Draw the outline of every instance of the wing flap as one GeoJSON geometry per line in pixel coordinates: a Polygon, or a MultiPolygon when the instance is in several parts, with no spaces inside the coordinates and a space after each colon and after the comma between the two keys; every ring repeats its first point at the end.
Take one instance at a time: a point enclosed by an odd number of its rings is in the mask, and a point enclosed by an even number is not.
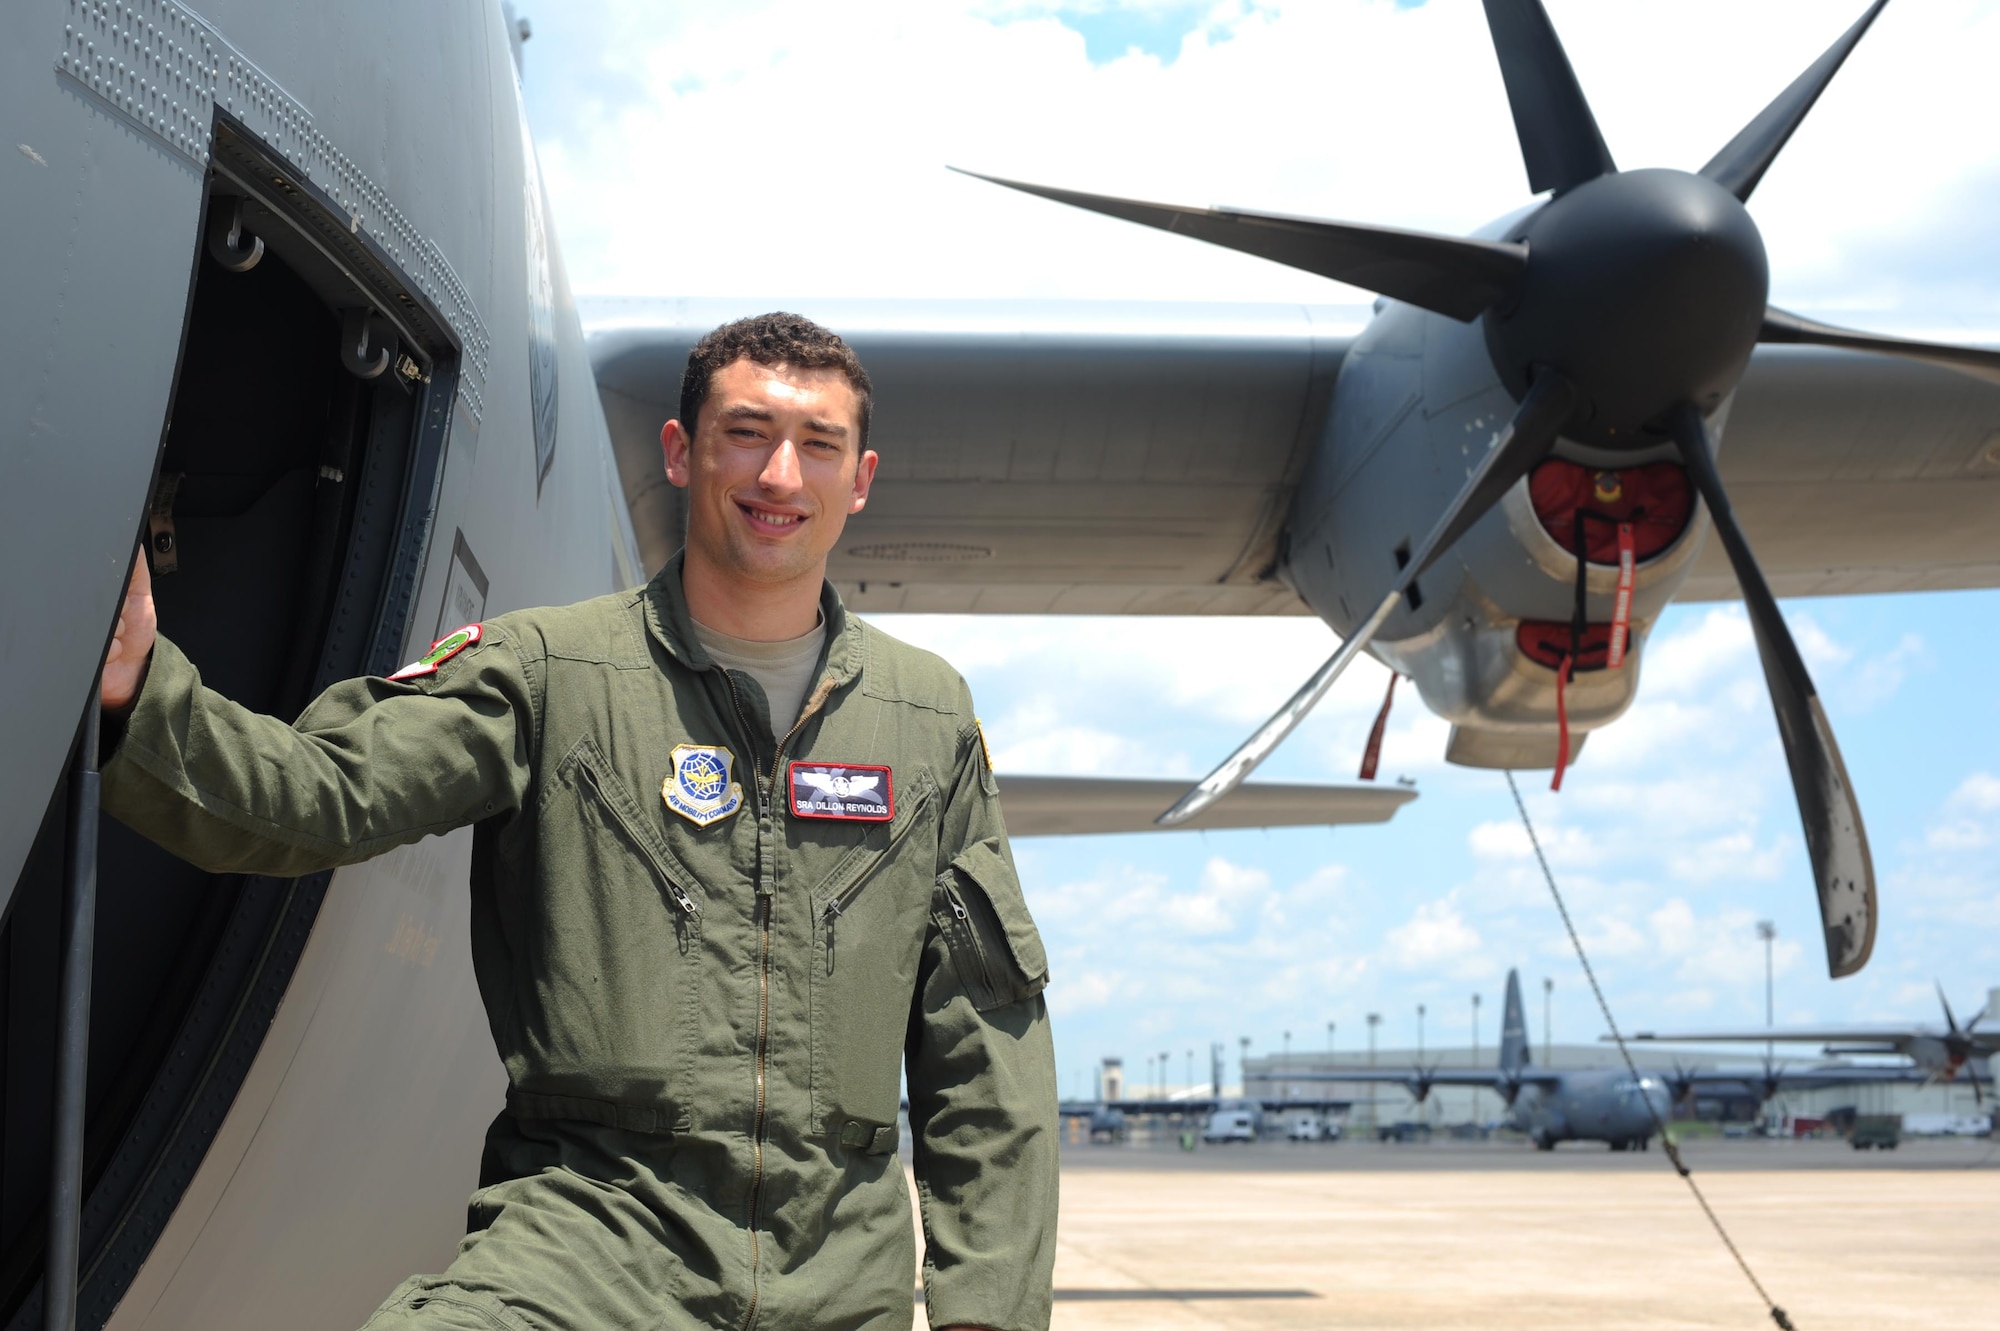
{"type": "MultiPolygon", "coordinates": [[[[1185,781],[1088,776],[1001,775],[1001,804],[1009,832],[1013,837],[1162,831],[1153,820],[1184,791],[1185,781]]],[[[1414,789],[1398,785],[1246,783],[1200,815],[1171,830],[1324,826],[1385,822],[1417,796],[1414,789]]]]}

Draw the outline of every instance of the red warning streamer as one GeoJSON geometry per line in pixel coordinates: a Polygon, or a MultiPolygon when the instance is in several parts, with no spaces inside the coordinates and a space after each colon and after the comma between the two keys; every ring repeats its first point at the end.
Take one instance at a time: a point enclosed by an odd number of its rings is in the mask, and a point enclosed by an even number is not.
{"type": "Polygon", "coordinates": [[[1570,678],[1573,661],[1571,656],[1565,655],[1558,673],[1556,698],[1559,728],[1559,750],[1557,755],[1551,787],[1551,791],[1560,791],[1567,764],[1570,745],[1570,735],[1566,704],[1566,691],[1570,678]]]}
{"type": "Polygon", "coordinates": [[[1625,656],[1630,624],[1631,609],[1636,570],[1636,547],[1634,524],[1628,522],[1617,524],[1618,573],[1614,598],[1612,624],[1606,664],[1611,669],[1621,668],[1625,656]]]}
{"type": "Polygon", "coordinates": [[[1358,779],[1366,781],[1375,780],[1382,745],[1389,716],[1398,675],[1392,671],[1385,697],[1371,730],[1364,752],[1358,779]]]}

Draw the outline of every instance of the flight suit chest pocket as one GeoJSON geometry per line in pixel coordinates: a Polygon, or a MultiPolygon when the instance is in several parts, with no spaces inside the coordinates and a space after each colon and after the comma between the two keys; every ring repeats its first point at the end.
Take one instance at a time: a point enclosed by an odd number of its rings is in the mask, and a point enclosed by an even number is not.
{"type": "Polygon", "coordinates": [[[536,851],[542,888],[536,895],[516,976],[518,1016],[531,1074],[515,1091],[562,1096],[588,1096],[665,1113],[689,1093],[699,975],[704,966],[702,889],[671,851],[630,788],[594,741],[584,740],[563,758],[549,783],[539,813],[536,851]]]}
{"type": "Polygon", "coordinates": [[[968,846],[936,881],[935,922],[946,939],[962,981],[976,1010],[986,1011],[1020,1001],[1044,990],[1049,976],[1046,952],[1030,915],[1016,875],[994,838],[968,846]]]}
{"type": "Polygon", "coordinates": [[[891,822],[853,830],[861,835],[809,894],[813,934],[811,977],[811,1083],[813,1120],[826,1139],[849,1149],[859,1124],[871,1130],[896,1124],[899,1105],[901,1059],[928,925],[932,873],[936,864],[938,791],[927,778],[898,793],[896,816],[891,822]]]}

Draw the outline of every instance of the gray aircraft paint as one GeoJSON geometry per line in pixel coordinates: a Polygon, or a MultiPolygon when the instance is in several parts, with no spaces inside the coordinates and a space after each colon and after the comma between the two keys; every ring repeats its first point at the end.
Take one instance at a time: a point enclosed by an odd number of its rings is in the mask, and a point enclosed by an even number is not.
{"type": "MultiPolygon", "coordinates": [[[[523,133],[515,71],[497,7],[471,0],[408,7],[371,0],[335,8],[141,0],[116,8],[57,0],[13,13],[0,70],[0,114],[8,128],[0,201],[10,319],[0,335],[0,386],[15,466],[0,501],[0,555],[11,569],[0,668],[10,686],[0,705],[0,881],[11,891],[89,690],[89,666],[113,623],[162,433],[201,232],[208,127],[217,112],[231,116],[334,204],[443,312],[460,344],[458,382],[418,591],[406,614],[403,654],[422,648],[445,613],[446,585],[478,586],[484,612],[579,599],[636,579],[638,561],[594,395],[555,392],[559,379],[587,384],[591,370],[552,235],[538,253],[539,190],[523,133]]],[[[448,1262],[476,1176],[480,1134],[503,1092],[466,952],[470,833],[458,832],[338,873],[229,1109],[136,1271],[90,1273],[85,1318],[119,1327],[353,1327],[404,1274],[448,1262]]]]}

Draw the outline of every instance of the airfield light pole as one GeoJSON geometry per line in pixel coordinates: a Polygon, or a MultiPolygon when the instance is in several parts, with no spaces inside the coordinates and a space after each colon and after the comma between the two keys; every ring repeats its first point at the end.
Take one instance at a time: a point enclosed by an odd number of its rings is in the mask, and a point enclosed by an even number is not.
{"type": "Polygon", "coordinates": [[[1239,1062],[1241,1088],[1244,1098],[1248,1099],[1249,1095],[1247,1062],[1248,1052],[1251,1042],[1251,1036],[1239,1036],[1240,1055],[1239,1062]]]}
{"type": "Polygon", "coordinates": [[[1165,1099],[1167,1095],[1170,1055],[1170,1051],[1160,1051],[1158,1064],[1161,1098],[1165,1099]]]}
{"type": "MultiPolygon", "coordinates": [[[[1290,1055],[1291,1033],[1288,1029],[1283,1032],[1283,1052],[1281,1063],[1282,1075],[1288,1078],[1291,1068],[1290,1055]]],[[[1292,1087],[1288,1080],[1283,1084],[1282,1099],[1289,1100],[1292,1096],[1292,1087]]]]}
{"type": "MultiPolygon", "coordinates": [[[[1372,1069],[1376,1064],[1376,1032],[1381,1020],[1380,1013],[1371,1011],[1366,1014],[1365,1019],[1368,1037],[1368,1066],[1372,1069]]],[[[1368,1121],[1371,1128],[1375,1127],[1376,1119],[1374,1100],[1374,1089],[1371,1082],[1368,1107],[1368,1121]]]]}
{"type": "MultiPolygon", "coordinates": [[[[1774,1028],[1773,948],[1777,930],[1774,922],[1770,920],[1759,920],[1756,925],[1757,936],[1764,943],[1766,979],[1766,1031],[1774,1028]]],[[[1767,1040],[1766,1064],[1767,1068],[1774,1053],[1773,1043],[1767,1040]]]]}
{"type": "Polygon", "coordinates": [[[1472,1062],[1476,1067],[1479,1057],[1479,1013],[1482,1002],[1482,996],[1475,991],[1471,996],[1472,1022],[1472,1062]]]}
{"type": "Polygon", "coordinates": [[[1331,1063],[1335,1045],[1336,1021],[1327,1021],[1327,1052],[1331,1063]]]}
{"type": "Polygon", "coordinates": [[[1551,1065],[1552,1056],[1551,1017],[1553,978],[1545,977],[1543,981],[1544,1001],[1544,1066],[1551,1065]]]}
{"type": "Polygon", "coordinates": [[[1424,1032],[1424,1024],[1427,1010],[1426,1005],[1420,1003],[1417,1007],[1417,1054],[1419,1065],[1423,1060],[1425,1055],[1424,1032]]]}

